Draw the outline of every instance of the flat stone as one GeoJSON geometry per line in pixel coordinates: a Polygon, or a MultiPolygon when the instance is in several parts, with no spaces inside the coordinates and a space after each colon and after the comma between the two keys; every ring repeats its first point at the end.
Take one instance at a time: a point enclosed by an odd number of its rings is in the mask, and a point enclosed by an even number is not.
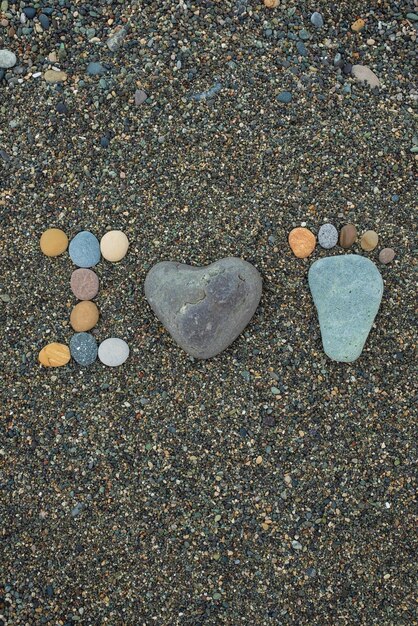
{"type": "Polygon", "coordinates": [[[280,2],[280,0],[264,0],[264,5],[268,8],[275,8],[279,6],[280,2]]]}
{"type": "Polygon", "coordinates": [[[354,21],[351,25],[351,29],[352,31],[357,33],[364,29],[365,25],[365,21],[362,19],[360,18],[354,21]]]}
{"type": "Polygon", "coordinates": [[[113,230],[106,233],[101,239],[100,246],[102,256],[107,260],[113,262],[118,262],[126,256],[129,245],[128,237],[121,230],[113,230]]]}
{"type": "Polygon", "coordinates": [[[84,332],[74,334],[70,341],[70,351],[71,355],[78,364],[85,366],[91,365],[96,359],[98,350],[96,341],[92,334],[84,332]]]}
{"type": "Polygon", "coordinates": [[[111,35],[108,39],[106,43],[109,49],[113,52],[117,51],[120,47],[122,45],[123,41],[126,36],[128,32],[126,28],[122,27],[111,35]]]}
{"type": "Polygon", "coordinates": [[[141,90],[136,90],[135,93],[135,105],[138,106],[142,104],[146,101],[147,97],[147,95],[145,91],[141,90]]]}
{"type": "Polygon", "coordinates": [[[288,240],[291,248],[296,257],[301,258],[306,258],[312,253],[315,248],[316,244],[316,238],[314,234],[306,228],[299,227],[292,230],[289,234],[288,240]]]}
{"type": "Polygon", "coordinates": [[[378,243],[378,234],[372,230],[368,230],[361,236],[360,243],[361,248],[366,251],[372,251],[377,247],[378,243]]]}
{"type": "Polygon", "coordinates": [[[9,69],[15,66],[17,62],[17,58],[15,54],[11,51],[7,49],[1,49],[0,52],[0,68],[5,69],[9,69]]]}
{"type": "Polygon", "coordinates": [[[91,62],[87,65],[86,72],[87,74],[92,76],[99,75],[104,75],[106,72],[106,68],[99,62],[91,62]]]}
{"type": "Polygon", "coordinates": [[[130,351],[128,345],[124,340],[117,338],[108,338],[101,343],[98,350],[98,356],[100,361],[104,364],[111,367],[116,367],[121,365],[127,360],[130,351]]]}
{"type": "Polygon", "coordinates": [[[44,347],[39,353],[39,362],[43,365],[47,367],[58,367],[66,365],[70,360],[71,357],[69,348],[66,345],[58,343],[51,343],[44,347]]]}
{"type": "Polygon", "coordinates": [[[24,9],[23,7],[23,12],[26,16],[28,19],[32,19],[35,17],[36,13],[36,9],[32,7],[25,7],[24,9]]]}
{"type": "Polygon", "coordinates": [[[380,251],[379,256],[379,261],[383,264],[387,264],[391,262],[395,257],[395,251],[391,248],[385,248],[380,251]]]}
{"type": "Polygon", "coordinates": [[[198,268],[174,262],[160,262],[149,271],[145,281],[145,296],[154,312],[176,342],[187,352],[196,358],[207,359],[217,355],[231,344],[249,323],[260,301],[262,289],[262,279],[256,268],[244,260],[230,257],[217,261],[206,267],[198,268]]]}
{"type": "Polygon", "coordinates": [[[100,246],[96,237],[90,231],[82,231],[75,236],[70,243],[69,248],[69,253],[73,263],[79,267],[86,268],[95,266],[100,260],[100,246]]]}
{"type": "Polygon", "coordinates": [[[70,322],[73,329],[77,332],[84,332],[92,329],[97,324],[99,317],[99,311],[95,303],[90,301],[82,301],[73,307],[70,317],[70,322]]]}
{"type": "Polygon", "coordinates": [[[81,268],[74,271],[71,276],[70,285],[75,297],[80,300],[92,300],[97,295],[99,287],[99,280],[97,274],[89,269],[81,268]]]}
{"type": "Polygon", "coordinates": [[[67,74],[65,73],[66,72],[49,69],[51,70],[47,70],[44,74],[44,78],[46,82],[51,83],[57,83],[64,82],[67,78],[67,74]]]}
{"type": "Polygon", "coordinates": [[[376,266],[367,258],[357,255],[343,255],[320,259],[313,263],[308,274],[309,285],[318,314],[324,351],[333,360],[341,362],[353,362],[360,356],[379,308],[383,292],[383,280],[376,266]]]}
{"type": "Polygon", "coordinates": [[[288,91],[283,91],[277,95],[277,98],[278,102],[286,104],[290,103],[292,100],[292,94],[288,91]]]}
{"type": "Polygon", "coordinates": [[[45,230],[40,239],[40,246],[42,251],[46,256],[53,257],[57,256],[65,252],[68,246],[68,238],[64,231],[60,229],[56,228],[52,228],[45,230]]]}
{"type": "Polygon", "coordinates": [[[358,81],[362,83],[367,83],[370,87],[374,88],[380,86],[380,81],[376,75],[369,67],[361,65],[353,65],[351,70],[352,74],[356,79],[358,81]]]}
{"type": "Polygon", "coordinates": [[[331,249],[337,244],[338,240],[338,232],[334,225],[328,223],[323,225],[322,225],[318,233],[318,241],[321,246],[325,249],[331,249]]]}
{"type": "Polygon", "coordinates": [[[340,234],[339,242],[340,246],[346,249],[352,246],[357,239],[358,234],[356,227],[352,224],[347,224],[341,229],[340,234]]]}
{"type": "Polygon", "coordinates": [[[42,12],[39,16],[39,21],[43,29],[44,30],[48,30],[50,26],[50,21],[48,17],[44,14],[42,12]]]}
{"type": "Polygon", "coordinates": [[[313,25],[317,28],[322,28],[324,25],[324,21],[322,16],[320,12],[315,11],[311,16],[310,20],[313,25]]]}

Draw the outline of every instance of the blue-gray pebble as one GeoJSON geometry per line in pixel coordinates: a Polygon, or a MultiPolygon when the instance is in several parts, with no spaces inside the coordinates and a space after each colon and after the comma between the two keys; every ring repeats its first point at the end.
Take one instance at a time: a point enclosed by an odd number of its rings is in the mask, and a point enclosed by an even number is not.
{"type": "Polygon", "coordinates": [[[70,339],[70,351],[71,355],[78,364],[85,366],[91,365],[96,360],[98,351],[97,343],[93,335],[85,332],[77,333],[70,339]]]}
{"type": "Polygon", "coordinates": [[[87,66],[86,71],[88,75],[92,75],[93,76],[98,75],[102,75],[106,73],[106,68],[99,62],[90,62],[87,66]]]}
{"type": "Polygon", "coordinates": [[[376,266],[367,258],[357,255],[344,255],[320,259],[313,263],[308,274],[309,285],[318,314],[323,346],[325,352],[332,360],[340,362],[353,362],[360,356],[379,308],[383,292],[383,280],[376,266]]]}
{"type": "Polygon", "coordinates": [[[291,102],[292,100],[292,95],[289,91],[285,91],[278,94],[277,99],[279,102],[287,104],[291,102]]]}
{"type": "Polygon", "coordinates": [[[89,268],[94,266],[100,261],[100,247],[99,242],[95,236],[89,231],[82,231],[73,238],[69,245],[69,255],[75,265],[84,268],[89,268]]]}
{"type": "Polygon", "coordinates": [[[325,249],[331,249],[337,244],[338,240],[338,232],[336,228],[332,224],[328,223],[323,225],[322,225],[318,233],[318,243],[325,249]]]}
{"type": "Polygon", "coordinates": [[[324,21],[322,16],[319,12],[315,11],[311,16],[311,23],[317,28],[322,28],[324,25],[324,21]]]}
{"type": "Polygon", "coordinates": [[[47,16],[42,13],[39,16],[39,21],[43,29],[44,30],[48,30],[50,26],[50,22],[47,16]]]}

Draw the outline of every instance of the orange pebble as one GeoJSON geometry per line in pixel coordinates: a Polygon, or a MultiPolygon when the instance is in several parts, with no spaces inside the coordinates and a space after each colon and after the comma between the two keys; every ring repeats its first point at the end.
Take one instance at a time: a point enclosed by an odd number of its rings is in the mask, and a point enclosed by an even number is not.
{"type": "Polygon", "coordinates": [[[77,332],[84,332],[90,330],[96,325],[99,318],[99,311],[95,303],[88,301],[83,301],[75,305],[71,313],[70,320],[72,328],[77,332]]]}
{"type": "Polygon", "coordinates": [[[296,257],[301,258],[306,258],[312,253],[315,248],[316,244],[316,238],[314,234],[306,228],[298,227],[291,231],[288,238],[289,244],[292,250],[296,257]]]}
{"type": "Polygon", "coordinates": [[[66,365],[70,360],[70,351],[68,347],[62,344],[56,343],[51,343],[44,347],[39,353],[39,362],[43,365],[47,367],[58,367],[66,365]]]}

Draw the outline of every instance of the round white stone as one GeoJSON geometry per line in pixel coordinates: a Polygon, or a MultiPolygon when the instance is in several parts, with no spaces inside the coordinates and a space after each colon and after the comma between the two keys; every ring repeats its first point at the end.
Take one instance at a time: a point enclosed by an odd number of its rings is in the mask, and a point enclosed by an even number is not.
{"type": "Polygon", "coordinates": [[[17,59],[16,55],[11,51],[6,49],[1,49],[0,52],[0,68],[7,69],[14,67],[16,65],[17,59]]]}
{"type": "Polygon", "coordinates": [[[106,233],[102,238],[100,244],[101,253],[106,260],[113,262],[118,262],[125,256],[128,250],[129,244],[127,236],[121,230],[113,230],[106,233]]]}
{"type": "Polygon", "coordinates": [[[98,350],[98,356],[101,362],[106,365],[112,367],[116,367],[123,364],[127,360],[130,351],[128,345],[124,340],[117,338],[108,338],[101,343],[98,350]]]}

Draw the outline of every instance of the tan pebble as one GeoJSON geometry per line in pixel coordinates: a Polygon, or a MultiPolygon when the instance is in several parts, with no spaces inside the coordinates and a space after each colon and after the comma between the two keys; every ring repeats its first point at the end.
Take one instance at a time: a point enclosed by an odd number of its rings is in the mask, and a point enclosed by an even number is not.
{"type": "Polygon", "coordinates": [[[100,243],[100,247],[102,255],[106,260],[113,262],[118,262],[125,256],[128,250],[129,244],[127,236],[121,230],[114,230],[106,233],[102,238],[100,243]]]}
{"type": "Polygon", "coordinates": [[[373,38],[369,38],[370,39],[367,39],[366,43],[368,44],[366,45],[373,46],[375,44],[375,40],[373,38]]]}
{"type": "Polygon", "coordinates": [[[379,256],[379,261],[383,264],[387,264],[391,262],[395,257],[395,252],[393,249],[389,248],[385,248],[380,251],[379,256]]]}
{"type": "Polygon", "coordinates": [[[316,238],[314,234],[306,228],[298,227],[291,231],[288,238],[289,244],[292,250],[296,257],[301,258],[306,258],[312,253],[315,248],[316,244],[316,238]]]}
{"type": "Polygon", "coordinates": [[[347,224],[341,229],[340,234],[339,242],[340,246],[347,249],[357,240],[357,231],[356,227],[352,224],[347,224]]]}
{"type": "Polygon", "coordinates": [[[378,235],[374,230],[369,230],[364,233],[361,238],[360,241],[361,248],[366,251],[371,251],[375,249],[378,243],[378,235]]]}
{"type": "Polygon", "coordinates": [[[280,2],[280,0],[264,0],[264,5],[268,8],[275,8],[279,6],[280,2]]]}
{"type": "Polygon", "coordinates": [[[60,229],[56,228],[50,228],[45,231],[42,235],[40,241],[40,246],[43,253],[47,256],[54,257],[64,253],[68,246],[68,238],[66,234],[60,229]]]}
{"type": "Polygon", "coordinates": [[[70,351],[68,347],[62,344],[58,343],[51,343],[44,347],[39,353],[39,362],[43,365],[47,367],[58,367],[66,365],[70,360],[70,351]]]}
{"type": "Polygon", "coordinates": [[[365,26],[365,22],[363,19],[359,18],[353,23],[352,23],[351,27],[352,31],[357,33],[361,31],[362,31],[365,26]]]}
{"type": "Polygon", "coordinates": [[[70,316],[70,322],[73,329],[77,332],[84,332],[90,330],[97,324],[99,317],[99,312],[96,304],[90,301],[83,301],[74,306],[70,316]]]}
{"type": "Polygon", "coordinates": [[[44,74],[44,79],[49,83],[57,83],[64,82],[67,78],[67,76],[65,72],[61,71],[51,70],[47,70],[44,74]]]}

